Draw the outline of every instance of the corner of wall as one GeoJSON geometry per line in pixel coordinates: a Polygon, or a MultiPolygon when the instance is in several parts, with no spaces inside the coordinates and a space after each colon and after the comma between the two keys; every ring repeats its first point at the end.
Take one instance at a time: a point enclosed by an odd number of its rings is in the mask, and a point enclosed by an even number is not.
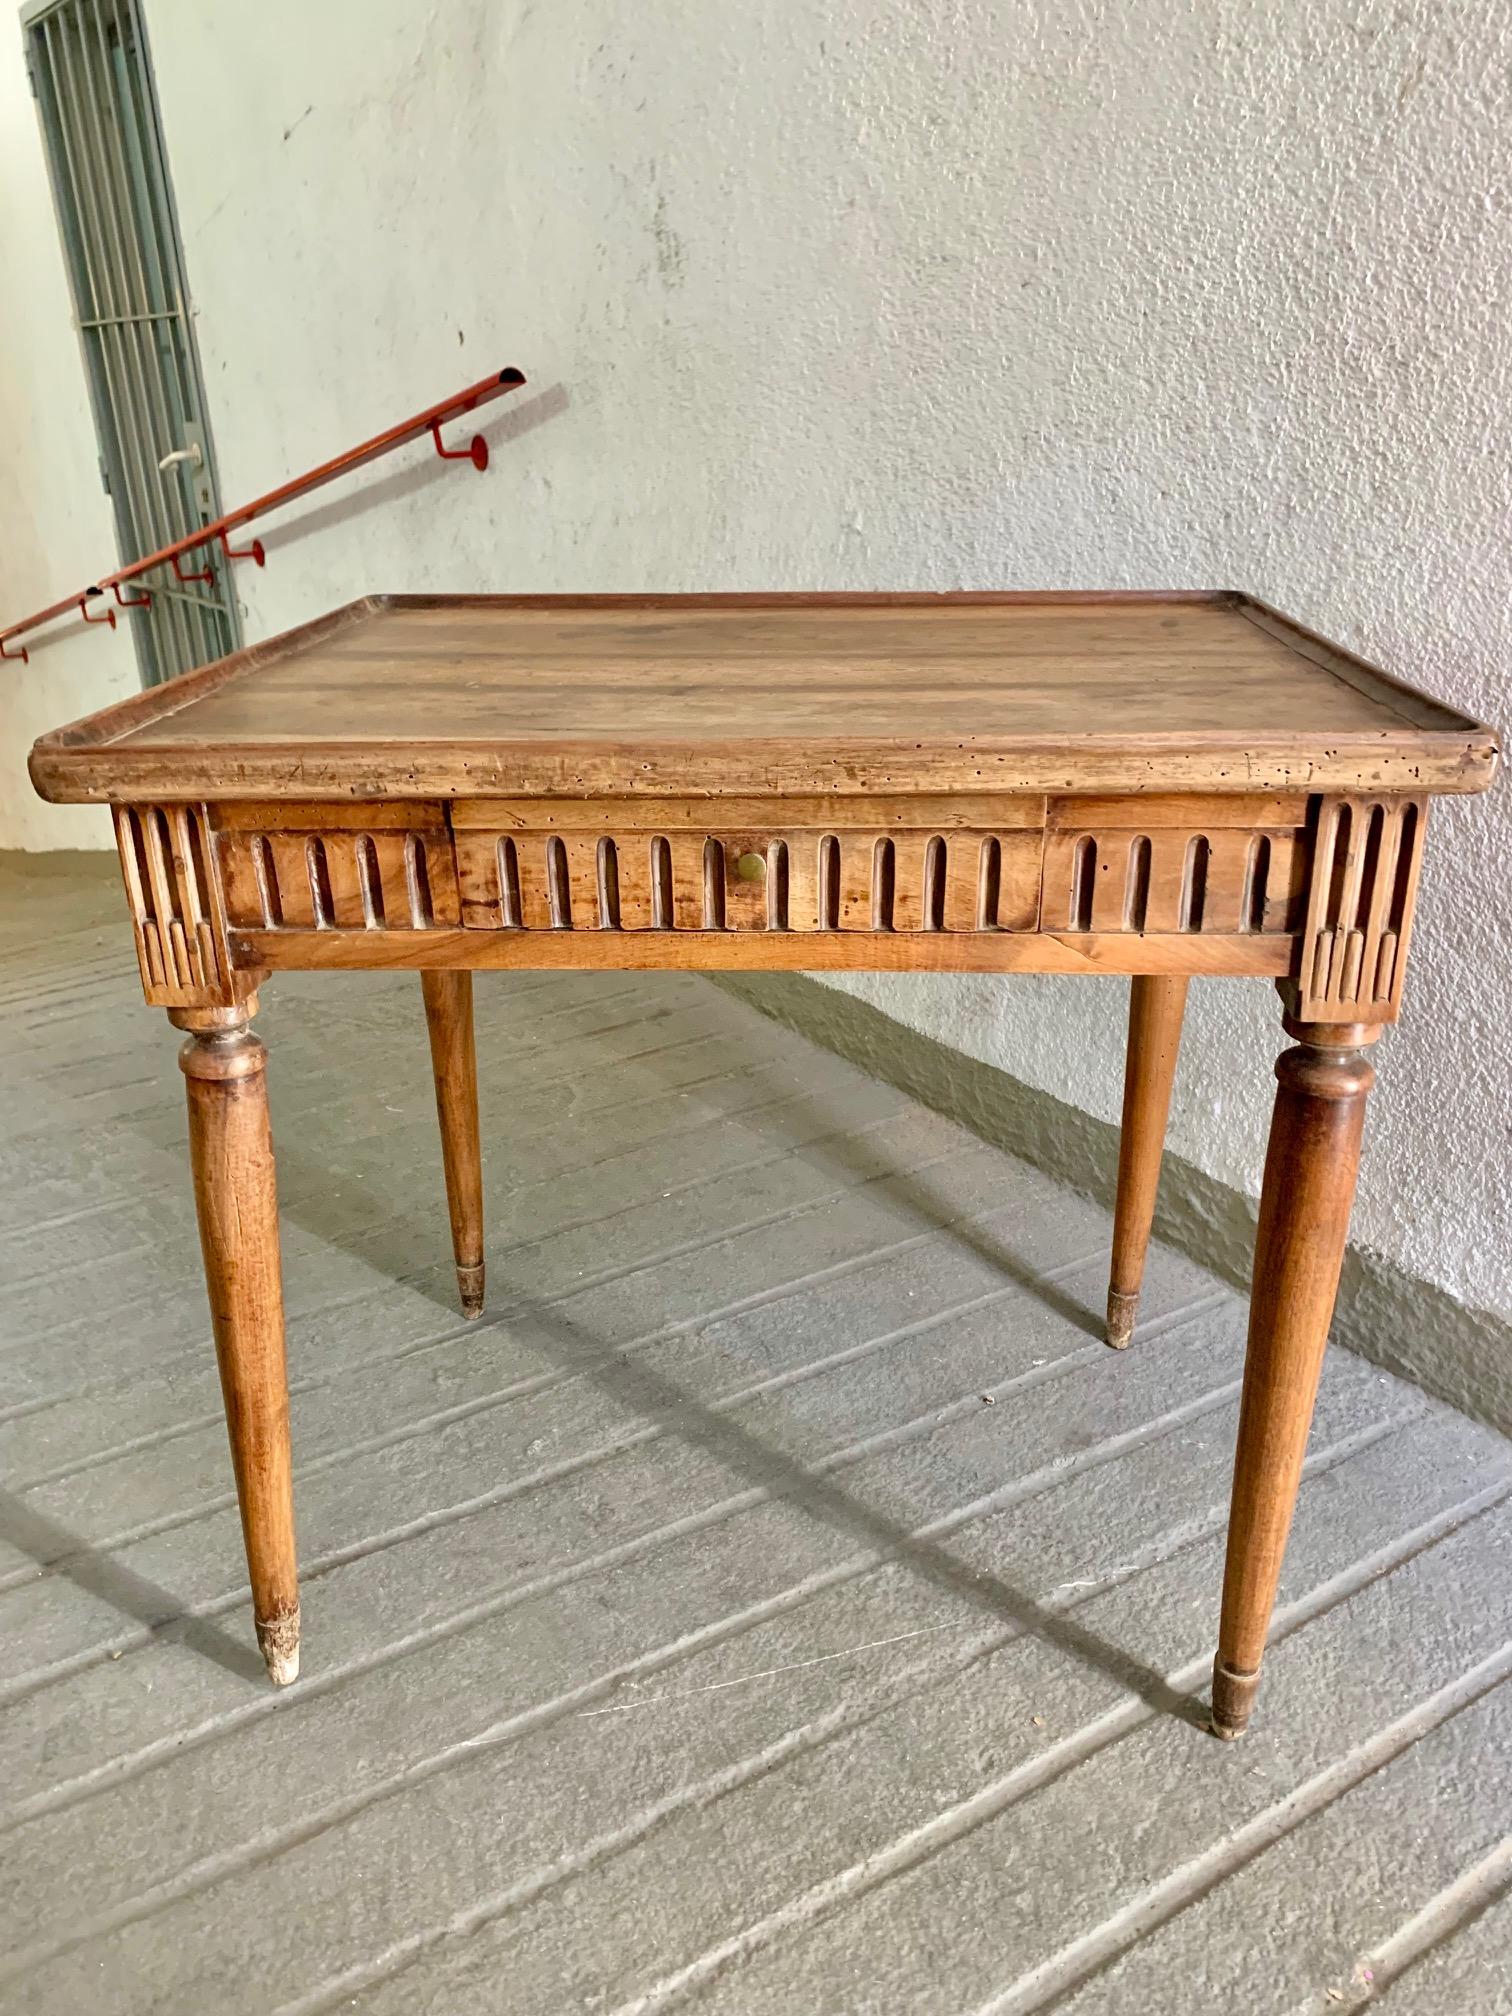
{"type": "MultiPolygon", "coordinates": [[[[717,984],[807,1039],[845,1058],[1076,1190],[1111,1205],[1116,1180],[1118,1128],[902,1024],[867,1002],[801,974],[730,974],[709,977],[717,984]]],[[[1437,1287],[1401,1271],[1379,1256],[1351,1246],[1346,1257],[1332,1332],[1334,1341],[1500,1430],[1512,1435],[1512,1329],[1489,1313],[1468,1308],[1437,1287]]],[[[1155,1236],[1247,1293],[1257,1209],[1253,1200],[1169,1152],[1162,1170],[1155,1236]]]]}

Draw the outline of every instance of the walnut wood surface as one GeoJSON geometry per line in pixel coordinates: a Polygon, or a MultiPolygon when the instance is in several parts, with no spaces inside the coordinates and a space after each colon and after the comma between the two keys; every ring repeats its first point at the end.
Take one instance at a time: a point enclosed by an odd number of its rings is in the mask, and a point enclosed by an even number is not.
{"type": "Polygon", "coordinates": [[[471,974],[464,971],[430,971],[421,975],[441,1138],[444,1176],[461,1304],[467,1318],[480,1316],[484,1305],[484,1276],[482,1170],[471,974]]]}
{"type": "Polygon", "coordinates": [[[1251,1712],[1293,1512],[1337,1290],[1357,1177],[1366,1104],[1376,1074],[1363,1048],[1380,1034],[1376,1028],[1299,1023],[1287,1017],[1287,1028],[1300,1042],[1276,1061],[1278,1083],[1264,1173],[1254,1261],[1249,1331],[1231,1502],[1219,1643],[1213,1682],[1213,1727],[1224,1738],[1242,1734],[1251,1712]]]}
{"type": "Polygon", "coordinates": [[[247,1027],[246,1010],[239,1008],[170,1010],[170,1019],[191,1033],[179,1056],[188,1092],[190,1155],[209,1301],[260,1647],[274,1684],[286,1684],[298,1676],[299,1618],[277,1199],[266,1089],[266,1050],[247,1027]]]}
{"type": "Polygon", "coordinates": [[[1426,799],[1371,800],[1349,795],[1321,803],[1313,842],[1309,897],[1300,945],[1294,1011],[1306,1020],[1343,1023],[1394,1019],[1401,1000],[1428,810],[1426,799]]]}
{"type": "Polygon", "coordinates": [[[543,799],[141,802],[116,809],[123,872],[147,997],[163,1006],[218,1005],[242,999],[272,967],[622,967],[1257,974],[1288,979],[1299,995],[1325,944],[1347,948],[1336,970],[1355,979],[1316,1019],[1395,1019],[1426,800],[1350,799],[1347,830],[1332,799],[1249,793],[1110,797],[969,792],[950,797],[543,799]],[[1362,917],[1371,952],[1356,957],[1362,917]],[[1375,975],[1389,975],[1390,993],[1374,994],[1375,975]],[[844,816],[808,825],[838,803],[844,816]]]}
{"type": "Polygon", "coordinates": [[[762,793],[963,790],[1061,791],[1474,790],[1488,783],[1496,754],[1493,733],[1235,596],[372,598],[39,741],[31,771],[41,793],[54,799],[352,795],[394,797],[606,792],[762,793]]]}
{"type": "Polygon", "coordinates": [[[800,971],[804,970],[1120,974],[1176,972],[1284,977],[1291,967],[1294,941],[1286,936],[1026,933],[744,932],[690,930],[655,932],[438,930],[384,933],[333,930],[233,931],[228,941],[233,970],[563,970],[800,971]]]}
{"type": "Polygon", "coordinates": [[[1127,1049],[1107,1321],[1107,1340],[1113,1348],[1125,1348],[1131,1340],[1153,1221],[1171,1096],[1189,982],[1185,975],[1134,976],[1130,990],[1127,1049]]]}

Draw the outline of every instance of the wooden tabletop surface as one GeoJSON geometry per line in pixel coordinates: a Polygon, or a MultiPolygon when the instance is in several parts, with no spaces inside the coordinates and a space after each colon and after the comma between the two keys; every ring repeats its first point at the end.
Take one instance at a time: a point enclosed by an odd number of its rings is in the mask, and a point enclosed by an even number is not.
{"type": "Polygon", "coordinates": [[[1050,789],[1481,788],[1496,758],[1491,732],[1238,596],[770,597],[370,598],[41,740],[32,769],[43,795],[63,799],[157,795],[470,795],[481,791],[1050,789]]]}

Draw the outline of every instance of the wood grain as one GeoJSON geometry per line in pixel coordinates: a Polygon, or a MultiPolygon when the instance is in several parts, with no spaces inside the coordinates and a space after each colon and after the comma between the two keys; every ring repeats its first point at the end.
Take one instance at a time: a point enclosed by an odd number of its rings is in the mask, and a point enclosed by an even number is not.
{"type": "Polygon", "coordinates": [[[427,929],[462,921],[453,846],[445,825],[416,828],[379,822],[354,822],[345,830],[329,820],[309,829],[298,823],[283,831],[224,831],[216,820],[215,851],[228,924],[297,929],[362,928],[390,932],[427,929]]]}
{"type": "Polygon", "coordinates": [[[1133,978],[1130,991],[1127,1048],[1107,1320],[1107,1342],[1115,1349],[1126,1348],[1132,1337],[1155,1208],[1172,1089],[1189,982],[1185,975],[1141,975],[1133,978]]]}
{"type": "Polygon", "coordinates": [[[246,1024],[256,1000],[244,1009],[170,1009],[170,1020],[190,1034],[179,1055],[188,1093],[190,1155],[210,1309],[260,1648],[274,1684],[288,1684],[298,1675],[299,1615],[277,1199],[266,1090],[266,1050],[246,1024]]]}
{"type": "Polygon", "coordinates": [[[482,1168],[471,974],[463,970],[424,971],[421,976],[441,1138],[444,1176],[461,1304],[465,1317],[476,1318],[483,1312],[485,1287],[482,1168]]]}
{"type": "Polygon", "coordinates": [[[118,849],[144,992],[152,1004],[173,1007],[244,998],[252,987],[231,973],[223,951],[226,920],[205,807],[170,803],[117,808],[114,815],[118,849]]]}
{"type": "Polygon", "coordinates": [[[1424,798],[1386,799],[1349,796],[1319,802],[1312,841],[1307,901],[1292,1008],[1300,1018],[1317,1022],[1394,1021],[1399,1015],[1429,808],[1424,798]]]}
{"type": "MultiPolygon", "coordinates": [[[[477,829],[496,833],[552,831],[666,831],[674,828],[708,830],[711,820],[734,829],[776,824],[789,829],[828,831],[846,827],[948,830],[955,828],[1040,828],[1046,823],[1043,793],[963,792],[950,794],[869,794],[859,797],[782,794],[740,797],[613,795],[591,797],[458,799],[445,808],[456,833],[477,829]]],[[[260,809],[265,823],[280,824],[275,804],[260,809]]],[[[1307,799],[1294,799],[1297,825],[1306,817],[1307,799]]],[[[1280,804],[1279,800],[1240,800],[1242,806],[1280,804]]],[[[227,820],[237,815],[227,806],[227,820]]]]}
{"type": "Polygon", "coordinates": [[[60,800],[194,797],[567,795],[1104,791],[1108,792],[1482,789],[1497,753],[1492,732],[1309,637],[1247,618],[1240,597],[985,597],[375,598],[162,689],[156,706],[136,700],[37,742],[31,773],[42,794],[60,800]]]}
{"type": "Polygon", "coordinates": [[[692,929],[653,932],[432,930],[423,933],[383,934],[331,931],[234,931],[228,941],[233,966],[261,970],[415,970],[452,968],[478,970],[808,970],[1074,973],[1111,975],[1154,972],[1219,973],[1279,978],[1289,971],[1294,946],[1288,937],[981,932],[729,932],[692,929]]]}
{"type": "Polygon", "coordinates": [[[1299,1043],[1275,1064],[1278,1083],[1263,1179],[1253,1276],[1250,1322],[1233,1483],[1219,1642],[1213,1682],[1213,1727],[1226,1739],[1240,1735],[1249,1720],[1293,1512],[1336,1294],[1357,1177],[1366,1101],[1375,1073],[1364,1051],[1380,1029],[1300,1023],[1288,1017],[1286,1026],[1299,1043]]]}
{"type": "MultiPolygon", "coordinates": [[[[663,834],[624,820],[610,833],[466,825],[454,834],[462,923],[479,930],[663,931],[1033,931],[1040,915],[1041,833],[1013,822],[997,834],[947,825],[940,834],[839,825],[835,831],[790,829],[782,823],[783,801],[763,805],[767,823],[740,830],[699,831],[669,820],[663,834]]],[[[267,922],[233,905],[237,922],[267,922]]]]}

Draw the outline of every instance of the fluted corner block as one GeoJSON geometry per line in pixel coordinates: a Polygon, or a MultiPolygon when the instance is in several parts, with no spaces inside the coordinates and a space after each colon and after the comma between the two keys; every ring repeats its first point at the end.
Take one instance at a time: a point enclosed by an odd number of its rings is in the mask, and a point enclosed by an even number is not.
{"type": "Polygon", "coordinates": [[[1399,1013],[1422,857],[1428,807],[1425,797],[1345,796],[1319,799],[1312,839],[1309,890],[1293,991],[1298,1019],[1314,1024],[1394,1023],[1399,1013]]]}

